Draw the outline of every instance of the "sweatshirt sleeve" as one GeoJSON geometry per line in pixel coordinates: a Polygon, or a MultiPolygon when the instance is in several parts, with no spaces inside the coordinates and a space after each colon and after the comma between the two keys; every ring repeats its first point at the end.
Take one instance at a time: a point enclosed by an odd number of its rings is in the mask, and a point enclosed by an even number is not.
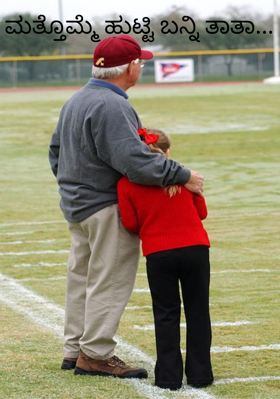
{"type": "Polygon", "coordinates": [[[57,178],[58,168],[59,159],[60,147],[60,132],[62,121],[62,117],[64,109],[66,105],[66,103],[62,108],[60,114],[58,122],[55,130],[52,136],[49,148],[49,159],[50,165],[53,173],[57,178]]]}
{"type": "Polygon", "coordinates": [[[119,180],[117,189],[118,195],[118,203],[121,216],[121,220],[126,229],[136,234],[138,234],[140,229],[140,226],[138,221],[137,214],[132,202],[130,200],[126,184],[126,180],[127,179],[123,178],[119,180]]]}
{"type": "Polygon", "coordinates": [[[177,162],[166,159],[163,155],[152,153],[146,144],[141,141],[136,130],[141,127],[137,114],[127,100],[121,99],[117,101],[110,100],[105,101],[106,110],[102,125],[96,137],[95,143],[98,155],[102,160],[122,174],[127,176],[130,181],[144,185],[153,185],[164,186],[177,183],[183,185],[188,182],[190,175],[190,170],[184,168],[177,162]]]}
{"type": "Polygon", "coordinates": [[[205,198],[200,196],[196,194],[193,194],[193,201],[196,208],[199,216],[201,220],[207,219],[206,218],[208,214],[207,206],[206,205],[205,198]]]}
{"type": "Polygon", "coordinates": [[[50,145],[49,150],[49,160],[52,171],[55,176],[57,176],[58,166],[59,155],[60,147],[60,140],[58,130],[58,125],[55,131],[52,136],[50,145]]]}

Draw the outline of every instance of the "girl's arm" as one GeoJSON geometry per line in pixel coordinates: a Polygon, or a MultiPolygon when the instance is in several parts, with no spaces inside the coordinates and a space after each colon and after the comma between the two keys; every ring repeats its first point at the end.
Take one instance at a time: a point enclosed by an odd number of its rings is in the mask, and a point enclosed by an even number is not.
{"type": "Polygon", "coordinates": [[[140,229],[136,212],[127,192],[124,178],[122,178],[118,183],[117,191],[118,193],[118,203],[121,216],[121,220],[126,229],[136,234],[138,234],[140,229]]]}
{"type": "Polygon", "coordinates": [[[207,219],[206,218],[208,214],[207,206],[206,205],[205,198],[200,196],[196,194],[193,194],[193,198],[194,204],[197,210],[199,216],[201,220],[207,219]]]}

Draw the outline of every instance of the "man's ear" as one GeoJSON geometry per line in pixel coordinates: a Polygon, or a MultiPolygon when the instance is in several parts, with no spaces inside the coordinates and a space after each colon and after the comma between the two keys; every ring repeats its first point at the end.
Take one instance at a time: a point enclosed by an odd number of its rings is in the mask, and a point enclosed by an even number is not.
{"type": "Polygon", "coordinates": [[[135,65],[134,61],[131,61],[129,64],[128,68],[126,70],[129,75],[130,75],[135,65]]]}

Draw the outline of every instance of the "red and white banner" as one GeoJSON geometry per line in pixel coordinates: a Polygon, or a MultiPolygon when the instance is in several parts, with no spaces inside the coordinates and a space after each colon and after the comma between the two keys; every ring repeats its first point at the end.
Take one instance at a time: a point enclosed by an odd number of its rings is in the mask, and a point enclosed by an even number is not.
{"type": "Polygon", "coordinates": [[[157,83],[170,82],[190,82],[194,81],[194,64],[193,59],[162,59],[160,60],[155,60],[155,79],[157,83]]]}

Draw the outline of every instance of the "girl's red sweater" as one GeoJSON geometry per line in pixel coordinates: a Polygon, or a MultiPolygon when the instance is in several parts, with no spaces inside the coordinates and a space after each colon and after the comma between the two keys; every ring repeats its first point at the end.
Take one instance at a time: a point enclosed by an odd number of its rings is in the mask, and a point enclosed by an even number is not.
{"type": "Polygon", "coordinates": [[[152,253],[165,250],[189,246],[200,245],[210,246],[209,239],[201,221],[207,217],[207,208],[204,198],[190,192],[181,185],[181,192],[170,198],[168,193],[162,188],[158,186],[148,186],[140,185],[130,182],[127,177],[122,177],[118,184],[118,201],[122,222],[127,229],[132,232],[138,234],[142,242],[143,255],[145,256],[152,253]]]}

